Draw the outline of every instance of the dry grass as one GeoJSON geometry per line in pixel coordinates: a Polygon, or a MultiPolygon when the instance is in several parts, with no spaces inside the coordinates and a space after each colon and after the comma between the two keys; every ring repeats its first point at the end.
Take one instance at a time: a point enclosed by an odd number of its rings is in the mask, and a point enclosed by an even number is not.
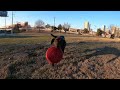
{"type": "Polygon", "coordinates": [[[41,42],[39,43],[43,42],[48,41],[51,39],[50,35],[48,36],[49,35],[45,36],[26,36],[21,35],[17,36],[13,36],[3,37],[4,36],[0,37],[0,44],[8,44],[6,45],[11,44],[35,44],[41,42]]]}
{"type": "Polygon", "coordinates": [[[27,35],[27,37],[22,37],[14,38],[16,37],[6,38],[4,37],[0,38],[0,43],[1,41],[0,48],[0,78],[3,79],[120,79],[120,51],[120,47],[119,39],[112,39],[104,38],[89,36],[84,36],[68,34],[62,34],[56,33],[56,35],[64,35],[66,38],[67,44],[64,55],[63,60],[59,63],[54,66],[56,67],[51,67],[47,62],[45,56],[45,55],[47,49],[50,45],[50,40],[53,38],[49,36],[51,35],[49,34],[41,33],[37,34],[33,33],[35,34],[21,34],[25,36],[27,35]]]}

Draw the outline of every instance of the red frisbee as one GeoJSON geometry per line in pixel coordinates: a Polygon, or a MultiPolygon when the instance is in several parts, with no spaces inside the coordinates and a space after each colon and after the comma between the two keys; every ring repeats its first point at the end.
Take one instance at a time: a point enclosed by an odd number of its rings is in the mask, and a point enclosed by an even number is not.
{"type": "Polygon", "coordinates": [[[53,46],[49,48],[48,49],[46,52],[46,57],[47,61],[51,64],[57,63],[61,61],[63,56],[63,52],[59,49],[61,48],[57,48],[53,46]]]}

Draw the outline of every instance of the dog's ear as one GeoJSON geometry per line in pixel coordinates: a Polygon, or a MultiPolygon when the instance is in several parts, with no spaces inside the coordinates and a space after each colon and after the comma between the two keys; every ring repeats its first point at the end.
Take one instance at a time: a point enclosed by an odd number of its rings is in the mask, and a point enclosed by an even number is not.
{"type": "Polygon", "coordinates": [[[58,37],[52,34],[51,35],[52,37],[56,38],[58,37]]]}

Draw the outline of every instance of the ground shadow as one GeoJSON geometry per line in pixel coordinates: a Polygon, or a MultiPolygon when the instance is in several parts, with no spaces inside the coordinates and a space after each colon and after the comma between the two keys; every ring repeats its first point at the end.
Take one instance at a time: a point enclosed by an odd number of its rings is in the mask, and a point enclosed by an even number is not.
{"type": "Polygon", "coordinates": [[[106,63],[108,63],[113,61],[119,57],[120,55],[120,50],[117,49],[117,48],[105,46],[105,47],[102,48],[90,49],[85,50],[84,53],[88,52],[95,51],[94,53],[87,55],[85,55],[86,59],[89,59],[91,57],[101,55],[112,54],[116,56],[117,57],[113,58],[106,63]]]}
{"type": "Polygon", "coordinates": [[[85,44],[89,44],[87,45],[91,44],[89,45],[96,44],[106,44],[115,43],[117,43],[112,41],[110,42],[93,42],[95,41],[91,42],[85,41],[81,41],[79,42],[75,42],[67,43],[67,46],[73,45],[77,45],[82,44],[80,45],[85,44]]]}
{"type": "Polygon", "coordinates": [[[78,42],[66,43],[67,46],[75,45],[82,44],[86,44],[86,42],[80,41],[82,42],[78,42]]]}
{"type": "Polygon", "coordinates": [[[96,44],[101,44],[101,45],[104,45],[104,47],[101,48],[95,48],[95,49],[87,49],[85,51],[83,51],[83,53],[87,53],[87,52],[89,53],[89,52],[95,52],[91,54],[88,54],[88,55],[84,55],[86,59],[92,58],[91,57],[93,57],[93,56],[98,56],[98,55],[107,55],[107,54],[112,54],[116,56],[115,58],[113,58],[110,60],[107,63],[114,61],[116,59],[120,56],[120,50],[114,47],[109,47],[109,46],[107,46],[107,45],[114,44],[119,42],[84,42],[84,41],[81,41],[81,42],[72,42],[72,43],[67,43],[67,46],[71,46],[71,45],[84,45],[84,44],[88,44],[88,45],[96,45],[96,44]],[[105,46],[106,45],[106,46],[105,46]]]}

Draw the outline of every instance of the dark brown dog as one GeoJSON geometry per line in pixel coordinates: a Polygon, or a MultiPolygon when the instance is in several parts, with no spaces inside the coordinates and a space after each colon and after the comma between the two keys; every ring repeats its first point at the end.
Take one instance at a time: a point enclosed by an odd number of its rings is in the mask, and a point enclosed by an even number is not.
{"type": "MultiPolygon", "coordinates": [[[[63,36],[56,36],[52,34],[50,35],[54,38],[51,40],[51,45],[57,46],[56,47],[61,49],[64,54],[64,48],[65,50],[66,44],[65,37],[63,36]]],[[[54,66],[54,64],[51,65],[54,66]]]]}

